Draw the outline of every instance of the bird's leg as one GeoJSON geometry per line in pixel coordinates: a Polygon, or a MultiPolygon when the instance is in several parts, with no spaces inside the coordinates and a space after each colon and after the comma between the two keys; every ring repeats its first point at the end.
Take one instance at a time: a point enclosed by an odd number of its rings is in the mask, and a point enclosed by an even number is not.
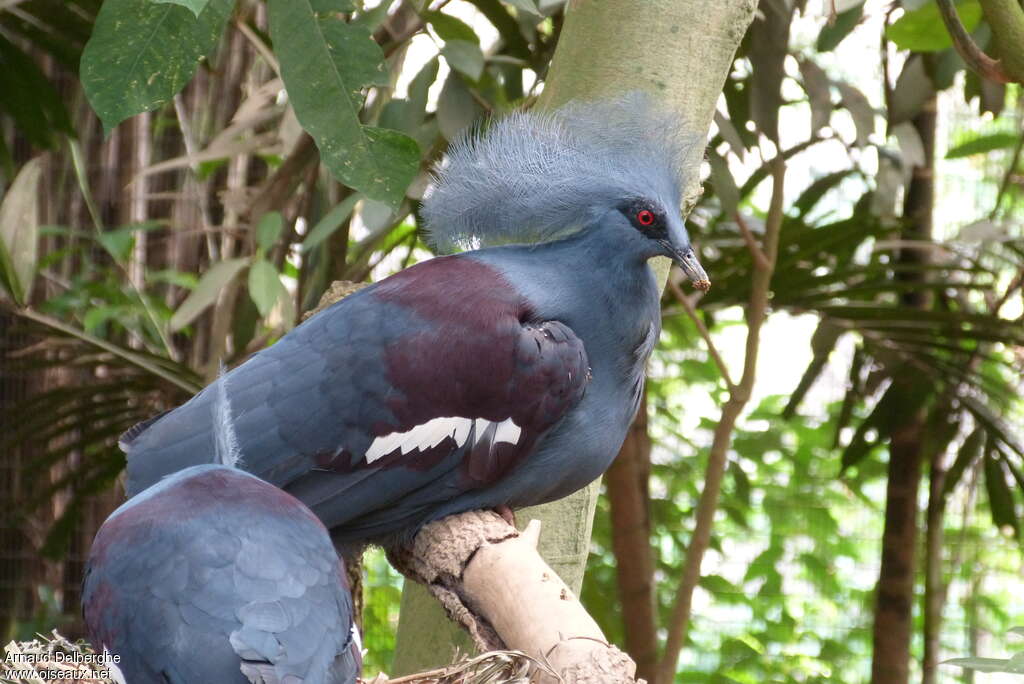
{"type": "Polygon", "coordinates": [[[516,527],[515,512],[508,506],[503,504],[493,508],[494,512],[504,519],[511,527],[516,527]]]}

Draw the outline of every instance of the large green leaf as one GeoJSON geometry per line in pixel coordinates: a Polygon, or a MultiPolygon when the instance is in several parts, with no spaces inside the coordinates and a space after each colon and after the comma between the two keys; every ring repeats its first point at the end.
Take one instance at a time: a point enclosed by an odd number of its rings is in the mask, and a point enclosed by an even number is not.
{"type": "Polygon", "coordinates": [[[1015,133],[997,132],[985,135],[981,135],[960,143],[951,148],[946,155],[946,159],[952,159],[987,153],[993,150],[1011,148],[1019,142],[1021,136],[1015,133]]]}
{"type": "Polygon", "coordinates": [[[249,260],[242,258],[235,258],[216,263],[201,277],[196,287],[174,313],[169,322],[169,326],[172,331],[179,330],[191,322],[216,301],[221,292],[247,264],[249,260]]]}
{"type": "Polygon", "coordinates": [[[839,45],[859,23],[863,15],[863,2],[856,5],[838,14],[834,22],[826,23],[818,37],[816,48],[818,52],[829,52],[839,45]]]}
{"type": "Polygon", "coordinates": [[[36,157],[25,164],[0,202],[0,241],[2,245],[0,252],[0,280],[9,291],[15,301],[25,305],[29,296],[38,256],[38,237],[39,223],[38,206],[42,173],[42,157],[36,157]]]}
{"type": "Polygon", "coordinates": [[[348,24],[335,17],[317,17],[308,0],[269,0],[270,28],[285,85],[299,121],[316,141],[323,161],[337,179],[369,197],[397,206],[418,169],[420,154],[416,141],[396,131],[363,126],[358,117],[363,104],[362,89],[367,86],[388,84],[382,52],[366,28],[348,24]]]}
{"type": "Polygon", "coordinates": [[[248,284],[249,293],[261,316],[266,317],[270,312],[281,295],[285,293],[285,289],[274,266],[264,259],[257,259],[249,269],[248,284]]]}
{"type": "Polygon", "coordinates": [[[479,45],[465,40],[448,40],[440,52],[445,58],[450,67],[460,72],[474,82],[479,80],[483,72],[484,66],[484,57],[479,45]]]}
{"type": "MultiPolygon", "coordinates": [[[[907,12],[886,29],[886,36],[900,48],[917,52],[935,52],[951,47],[952,41],[944,25],[936,2],[926,2],[917,9],[907,12]]],[[[981,6],[977,0],[964,0],[956,4],[957,12],[964,27],[972,32],[982,18],[981,6]]]]}
{"type": "Polygon", "coordinates": [[[1013,494],[1008,485],[1007,478],[1002,462],[998,457],[998,452],[994,450],[986,451],[984,459],[985,484],[989,499],[991,513],[994,524],[1001,528],[1010,527],[1018,537],[1020,532],[1013,494]]]}
{"type": "Polygon", "coordinates": [[[333,234],[351,214],[361,195],[353,194],[344,199],[327,212],[310,231],[302,243],[301,250],[307,252],[313,249],[333,234]]]}
{"type": "Polygon", "coordinates": [[[81,79],[87,98],[108,132],[120,122],[141,112],[154,110],[169,101],[191,79],[200,59],[210,53],[216,46],[233,7],[233,0],[211,0],[198,18],[186,7],[175,4],[155,3],[150,0],[106,0],[101,7],[93,33],[82,54],[81,79]]]}

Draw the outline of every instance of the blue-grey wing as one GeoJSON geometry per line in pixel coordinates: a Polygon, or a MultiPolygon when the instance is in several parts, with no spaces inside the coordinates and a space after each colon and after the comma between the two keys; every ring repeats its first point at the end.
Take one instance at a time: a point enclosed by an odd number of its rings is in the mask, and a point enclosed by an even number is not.
{"type": "Polygon", "coordinates": [[[122,656],[122,669],[131,682],[248,682],[247,672],[274,673],[279,681],[348,683],[356,681],[358,649],[353,649],[352,606],[341,564],[322,524],[292,496],[250,475],[220,466],[201,466],[183,471],[128,502],[103,525],[91,550],[83,592],[83,615],[95,644],[122,656]]]}

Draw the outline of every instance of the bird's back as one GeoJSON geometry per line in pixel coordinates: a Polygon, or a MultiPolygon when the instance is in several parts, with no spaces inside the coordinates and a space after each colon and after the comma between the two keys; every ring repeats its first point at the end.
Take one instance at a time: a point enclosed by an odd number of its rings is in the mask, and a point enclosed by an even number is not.
{"type": "Polygon", "coordinates": [[[190,468],[172,476],[121,506],[102,526],[91,549],[83,589],[83,613],[93,644],[121,656],[121,668],[130,684],[280,682],[346,684],[354,682],[360,667],[360,655],[352,623],[352,605],[342,566],[320,521],[292,496],[248,474],[218,464],[190,468]]]}

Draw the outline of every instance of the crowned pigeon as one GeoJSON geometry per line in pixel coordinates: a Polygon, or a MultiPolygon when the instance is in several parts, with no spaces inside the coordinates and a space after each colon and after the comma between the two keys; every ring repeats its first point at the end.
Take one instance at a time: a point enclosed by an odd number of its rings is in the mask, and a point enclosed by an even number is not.
{"type": "Polygon", "coordinates": [[[701,140],[680,133],[678,119],[638,94],[613,100],[570,105],[552,113],[514,113],[451,146],[420,211],[435,246],[470,250],[421,262],[340,300],[247,360],[180,407],[130,430],[120,442],[127,454],[129,495],[141,491],[167,474],[208,459],[215,433],[210,407],[217,385],[226,383],[243,468],[289,491],[319,515],[339,547],[405,541],[426,523],[463,510],[530,506],[563,497],[599,477],[616,456],[640,402],[646,362],[660,333],[659,289],[647,260],[658,255],[671,257],[696,286],[705,290],[710,284],[692,249],[681,215],[682,160],[701,140]]]}
{"type": "Polygon", "coordinates": [[[160,481],[118,508],[101,526],[90,551],[83,587],[83,614],[94,647],[120,657],[119,667],[128,684],[354,684],[362,663],[359,639],[352,622],[352,604],[342,563],[322,523],[293,496],[247,473],[219,464],[191,466],[160,481]]]}

